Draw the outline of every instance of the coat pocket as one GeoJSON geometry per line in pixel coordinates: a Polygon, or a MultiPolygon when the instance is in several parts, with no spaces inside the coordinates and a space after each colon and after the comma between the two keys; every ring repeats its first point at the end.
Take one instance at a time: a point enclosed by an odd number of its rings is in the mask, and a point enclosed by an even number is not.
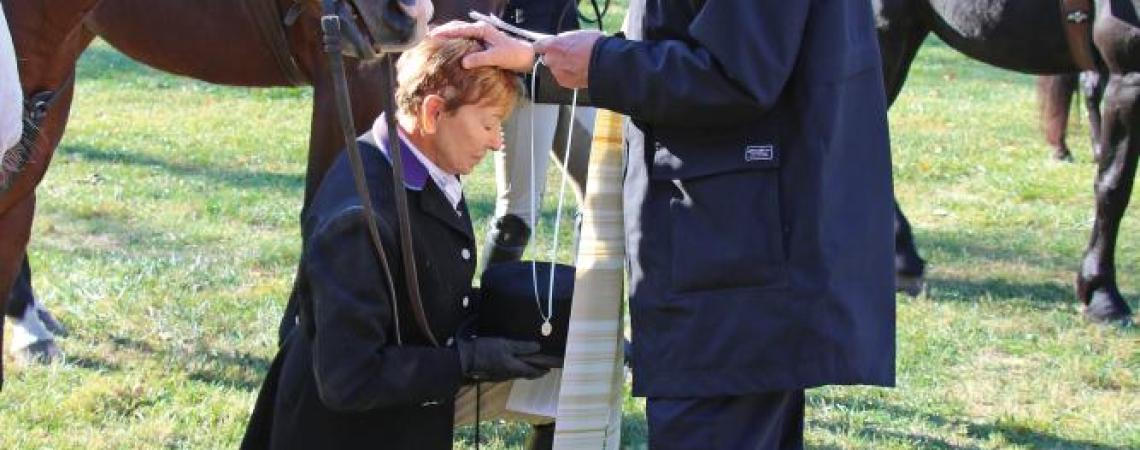
{"type": "Polygon", "coordinates": [[[781,145],[776,124],[766,123],[730,130],[709,130],[659,131],[653,133],[653,156],[650,162],[650,180],[668,193],[668,209],[671,249],[671,287],[673,292],[695,292],[746,287],[782,287],[787,283],[785,237],[780,183],[781,145]]]}

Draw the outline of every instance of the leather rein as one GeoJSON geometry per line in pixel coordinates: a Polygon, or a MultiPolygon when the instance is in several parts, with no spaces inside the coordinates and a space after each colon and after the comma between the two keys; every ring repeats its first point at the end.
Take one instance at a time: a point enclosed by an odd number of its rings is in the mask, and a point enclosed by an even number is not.
{"type": "Polygon", "coordinates": [[[395,335],[398,346],[403,344],[399,321],[399,298],[396,294],[395,283],[387,253],[381,239],[376,222],[376,216],[356,139],[356,129],[353,119],[344,62],[345,55],[365,60],[380,58],[387,74],[384,110],[388,131],[388,142],[378,144],[387,146],[393,172],[393,191],[398,219],[401,256],[408,299],[419,330],[432,346],[439,347],[439,342],[431,331],[421,297],[415,261],[407,196],[406,196],[401,146],[395,115],[395,55],[386,51],[377,52],[356,24],[346,2],[355,0],[322,0],[321,28],[323,35],[323,48],[329,60],[339,118],[356,189],[361,200],[370,240],[386,277],[395,321],[395,335]],[[348,41],[348,48],[342,44],[342,38],[348,41]]]}

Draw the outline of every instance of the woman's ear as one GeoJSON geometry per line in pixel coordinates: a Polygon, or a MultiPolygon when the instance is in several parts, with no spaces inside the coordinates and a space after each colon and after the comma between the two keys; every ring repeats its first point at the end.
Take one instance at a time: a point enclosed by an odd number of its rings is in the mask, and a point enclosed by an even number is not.
{"type": "Polygon", "coordinates": [[[420,121],[424,134],[434,134],[438,131],[439,120],[444,111],[446,103],[444,99],[438,95],[433,94],[425,97],[421,105],[420,111],[420,121]]]}

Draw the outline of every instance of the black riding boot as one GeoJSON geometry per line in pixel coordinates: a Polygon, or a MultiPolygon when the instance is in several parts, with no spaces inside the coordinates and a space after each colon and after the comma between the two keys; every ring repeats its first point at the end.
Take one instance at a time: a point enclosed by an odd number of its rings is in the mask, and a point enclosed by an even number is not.
{"type": "Polygon", "coordinates": [[[511,214],[507,214],[496,219],[491,225],[487,233],[483,256],[484,267],[501,262],[517,261],[521,259],[529,240],[531,231],[528,225],[518,216],[511,214]]]}
{"type": "Polygon", "coordinates": [[[554,423],[542,425],[534,425],[526,441],[525,450],[550,450],[553,446],[555,427],[554,423]]]}

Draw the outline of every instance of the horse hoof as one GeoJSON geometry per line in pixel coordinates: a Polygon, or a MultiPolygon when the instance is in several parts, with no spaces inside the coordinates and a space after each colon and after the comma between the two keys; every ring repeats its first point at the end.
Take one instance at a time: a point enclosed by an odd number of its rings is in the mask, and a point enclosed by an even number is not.
{"type": "Polygon", "coordinates": [[[1070,151],[1066,150],[1056,150],[1053,155],[1053,159],[1058,162],[1071,163],[1075,161],[1070,151]]]}
{"type": "Polygon", "coordinates": [[[1132,326],[1131,310],[1115,290],[1108,291],[1104,290],[1098,290],[1093,293],[1090,302],[1082,307],[1082,315],[1090,322],[1096,324],[1110,325],[1119,324],[1123,326],[1132,326]]]}
{"type": "Polygon", "coordinates": [[[56,336],[63,337],[68,337],[68,331],[48,310],[37,307],[36,312],[38,317],[44,325],[46,329],[56,336]]]}
{"type": "Polygon", "coordinates": [[[12,350],[12,355],[18,365],[33,365],[40,364],[45,365],[63,361],[63,354],[56,344],[54,340],[41,340],[32,343],[22,348],[12,350]]]}
{"type": "Polygon", "coordinates": [[[917,297],[923,294],[926,290],[925,279],[923,276],[914,276],[898,274],[896,277],[896,292],[901,292],[911,297],[917,297]]]}

